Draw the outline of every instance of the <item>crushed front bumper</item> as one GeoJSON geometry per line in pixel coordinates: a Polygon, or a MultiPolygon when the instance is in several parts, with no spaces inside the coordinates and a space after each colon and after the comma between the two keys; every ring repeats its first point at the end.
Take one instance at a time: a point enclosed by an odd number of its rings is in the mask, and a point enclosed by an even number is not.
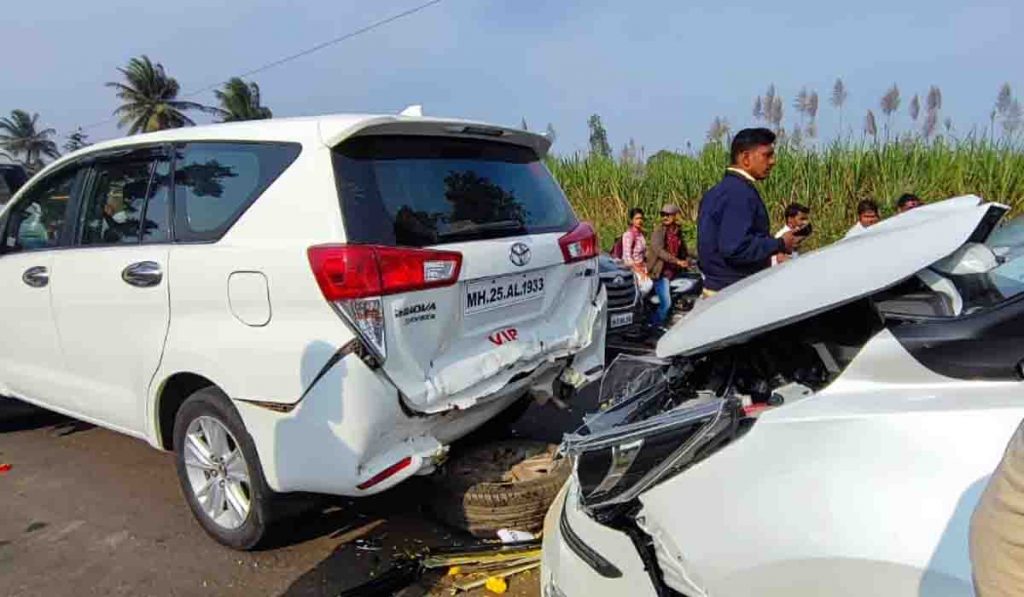
{"type": "Polygon", "coordinates": [[[541,576],[542,596],[547,597],[608,597],[626,595],[632,597],[657,596],[656,592],[649,579],[638,553],[627,535],[594,522],[577,506],[577,489],[574,480],[570,479],[553,503],[545,519],[541,576]]]}

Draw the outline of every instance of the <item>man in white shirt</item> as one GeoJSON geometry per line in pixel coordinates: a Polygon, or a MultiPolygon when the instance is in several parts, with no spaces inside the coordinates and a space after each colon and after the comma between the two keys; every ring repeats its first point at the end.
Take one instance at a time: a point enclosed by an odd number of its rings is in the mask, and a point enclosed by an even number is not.
{"type": "Polygon", "coordinates": [[[849,229],[844,238],[848,238],[856,236],[862,233],[869,227],[877,223],[880,219],[878,206],[876,202],[870,199],[866,199],[859,202],[857,207],[858,221],[854,226],[849,229]]]}
{"type": "MultiPolygon", "coordinates": [[[[788,232],[799,230],[810,224],[810,208],[802,204],[794,202],[788,205],[784,213],[785,221],[785,225],[774,234],[775,238],[781,238],[788,232]]],[[[788,255],[783,253],[777,254],[772,257],[772,267],[798,256],[798,252],[794,250],[788,255]]]]}

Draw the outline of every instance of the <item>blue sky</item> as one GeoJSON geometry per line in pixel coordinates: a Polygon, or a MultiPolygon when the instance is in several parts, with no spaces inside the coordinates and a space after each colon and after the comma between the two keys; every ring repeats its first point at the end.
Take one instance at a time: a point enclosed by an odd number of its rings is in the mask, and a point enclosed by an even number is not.
{"type": "MultiPolygon", "coordinates": [[[[938,84],[944,93],[943,117],[951,117],[958,133],[986,126],[995,95],[1005,80],[1024,98],[1019,28],[1024,21],[1024,1],[874,0],[841,3],[782,0],[755,3],[665,0],[446,0],[420,13],[256,76],[265,102],[279,116],[351,111],[396,112],[408,104],[421,103],[429,115],[469,117],[517,126],[523,116],[534,130],[552,122],[559,136],[554,150],[565,153],[586,147],[588,115],[600,113],[615,148],[633,138],[650,153],[700,144],[713,117],[724,116],[735,129],[751,123],[752,100],[773,82],[785,100],[786,124],[796,121],[791,99],[804,85],[822,95],[818,126],[825,137],[836,134],[837,114],[826,100],[836,76],[843,78],[850,92],[844,119],[858,134],[865,113],[895,81],[904,96],[896,126],[907,127],[909,97],[938,84]]],[[[224,2],[185,0],[140,4],[133,0],[45,0],[20,4],[0,36],[5,56],[0,83],[0,113],[20,108],[39,113],[61,135],[109,117],[116,104],[112,90],[103,86],[130,57],[144,53],[162,64],[187,93],[417,5],[421,0],[263,0],[224,2]]],[[[95,140],[121,135],[112,121],[86,131],[95,140]]],[[[209,91],[193,99],[213,105],[209,91]]]]}

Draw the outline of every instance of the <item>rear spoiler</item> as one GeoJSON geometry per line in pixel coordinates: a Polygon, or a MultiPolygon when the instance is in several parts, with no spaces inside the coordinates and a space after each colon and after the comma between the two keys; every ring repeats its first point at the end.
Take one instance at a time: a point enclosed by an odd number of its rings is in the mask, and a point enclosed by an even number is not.
{"type": "Polygon", "coordinates": [[[551,140],[543,135],[524,130],[471,121],[438,119],[414,116],[396,115],[369,118],[345,129],[334,131],[326,131],[321,128],[321,139],[326,146],[333,147],[354,136],[388,134],[465,137],[504,142],[531,148],[541,158],[546,157],[551,145],[551,140]]]}

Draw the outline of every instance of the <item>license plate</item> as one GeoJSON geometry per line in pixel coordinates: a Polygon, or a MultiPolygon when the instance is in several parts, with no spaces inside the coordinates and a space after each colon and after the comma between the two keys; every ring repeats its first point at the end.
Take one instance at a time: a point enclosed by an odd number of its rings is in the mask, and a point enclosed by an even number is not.
{"type": "Polygon", "coordinates": [[[615,328],[630,325],[633,321],[633,312],[626,312],[624,313],[613,313],[610,317],[610,327],[615,328]]]}
{"type": "Polygon", "coordinates": [[[545,289],[545,280],[543,275],[539,273],[527,273],[491,278],[467,283],[465,299],[465,314],[472,314],[533,300],[543,297],[545,289]]]}

